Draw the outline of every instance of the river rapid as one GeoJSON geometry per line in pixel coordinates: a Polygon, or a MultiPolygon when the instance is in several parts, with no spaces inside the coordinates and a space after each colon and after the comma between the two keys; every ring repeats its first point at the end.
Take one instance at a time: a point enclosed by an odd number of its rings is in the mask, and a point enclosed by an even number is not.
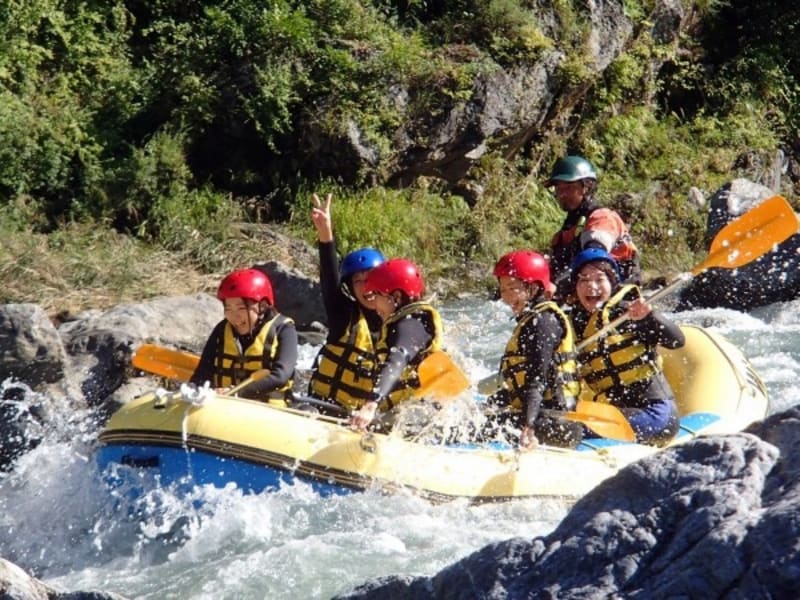
{"type": "MultiPolygon", "coordinates": [[[[323,599],[348,590],[368,579],[390,574],[428,575],[488,544],[517,536],[530,537],[548,534],[569,510],[567,502],[552,500],[529,500],[474,506],[460,501],[436,506],[411,495],[382,496],[378,490],[322,499],[303,483],[296,483],[269,494],[243,495],[233,485],[225,489],[201,488],[188,497],[157,489],[135,504],[102,486],[91,455],[98,428],[88,415],[64,414],[61,422],[45,433],[44,442],[17,462],[13,471],[0,476],[0,554],[52,585],[65,590],[101,589],[140,599],[323,599]]],[[[708,309],[672,314],[677,322],[710,327],[741,348],[767,385],[773,413],[800,402],[800,301],[770,305],[747,314],[725,309],[708,309]]],[[[501,304],[468,297],[442,306],[447,346],[476,381],[493,371],[513,326],[510,311],[501,304]]],[[[318,348],[304,346],[299,367],[308,368],[318,348]]]]}

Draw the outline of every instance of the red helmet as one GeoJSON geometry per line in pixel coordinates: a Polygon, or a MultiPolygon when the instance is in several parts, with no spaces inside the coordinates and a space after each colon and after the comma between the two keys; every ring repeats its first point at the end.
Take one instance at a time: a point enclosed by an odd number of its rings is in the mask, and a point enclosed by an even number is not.
{"type": "Polygon", "coordinates": [[[527,283],[538,283],[546,288],[550,287],[550,273],[549,264],[545,258],[539,253],[529,250],[516,250],[508,253],[500,258],[496,264],[494,270],[494,276],[499,278],[503,276],[512,277],[523,281],[527,283]]]}
{"type": "Polygon", "coordinates": [[[218,289],[217,298],[223,300],[230,298],[244,298],[256,301],[266,300],[272,305],[274,305],[274,298],[272,286],[270,281],[266,274],[259,270],[255,269],[244,269],[232,272],[223,279],[218,289]]]}
{"type": "Polygon", "coordinates": [[[364,293],[376,293],[389,294],[396,290],[402,290],[410,299],[417,299],[421,297],[424,291],[424,282],[417,266],[409,260],[400,258],[393,258],[373,268],[369,273],[365,282],[364,293]]]}

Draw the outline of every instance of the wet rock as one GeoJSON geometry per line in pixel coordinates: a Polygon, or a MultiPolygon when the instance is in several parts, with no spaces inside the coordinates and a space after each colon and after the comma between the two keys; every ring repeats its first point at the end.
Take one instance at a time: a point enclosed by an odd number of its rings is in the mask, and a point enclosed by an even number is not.
{"type": "Polygon", "coordinates": [[[671,448],[626,467],[581,499],[550,535],[532,539],[519,538],[489,545],[430,577],[392,576],[368,582],[337,599],[491,599],[675,598],[791,598],[800,587],[800,550],[796,542],[800,534],[800,406],[753,425],[745,433],[705,437],[671,448]]]}
{"type": "Polygon", "coordinates": [[[10,377],[25,381],[33,387],[41,383],[57,381],[63,377],[65,372],[66,353],[58,332],[42,308],[34,304],[5,304],[0,307],[0,382],[10,377]]]}
{"type": "MultiPolygon", "coordinates": [[[[697,276],[681,291],[677,311],[708,307],[721,307],[744,311],[776,302],[788,301],[800,296],[800,235],[796,234],[780,244],[776,248],[750,263],[736,269],[712,268],[697,276]]],[[[768,188],[745,179],[736,179],[719,189],[710,199],[706,235],[707,249],[718,232],[731,221],[775,194],[768,188]]]]}
{"type": "Polygon", "coordinates": [[[0,557],[0,598],[7,600],[126,600],[123,596],[113,593],[94,591],[84,591],[62,592],[32,577],[16,565],[0,557]]]}

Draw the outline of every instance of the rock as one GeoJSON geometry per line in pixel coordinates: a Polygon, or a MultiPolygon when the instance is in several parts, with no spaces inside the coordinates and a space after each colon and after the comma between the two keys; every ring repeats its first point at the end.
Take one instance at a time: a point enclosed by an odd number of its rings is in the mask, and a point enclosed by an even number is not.
{"type": "Polygon", "coordinates": [[[270,261],[253,265],[254,268],[261,270],[270,278],[275,294],[275,305],[280,312],[293,318],[299,330],[307,331],[314,328],[313,322],[327,323],[327,318],[322,300],[319,282],[304,276],[301,272],[274,261],[270,261]]]}
{"type": "Polygon", "coordinates": [[[393,576],[368,582],[337,599],[437,599],[634,598],[790,598],[800,589],[800,550],[796,542],[800,534],[800,406],[751,426],[745,433],[704,437],[663,451],[626,467],[579,501],[551,534],[530,540],[519,538],[492,544],[453,564],[431,577],[393,576]]]}
{"type": "MultiPolygon", "coordinates": [[[[561,41],[565,33],[560,7],[553,3],[535,3],[536,28],[545,42],[528,61],[508,67],[496,63],[475,78],[469,90],[458,90],[457,94],[441,94],[437,109],[420,114],[414,110],[419,89],[394,85],[385,89],[383,103],[396,111],[396,128],[389,133],[388,149],[367,141],[372,138],[364,124],[349,120],[333,128],[323,116],[331,110],[323,103],[311,108],[298,133],[304,155],[303,170],[312,179],[334,177],[346,185],[361,181],[383,181],[392,186],[408,186],[422,177],[436,178],[474,204],[482,183],[473,181],[471,172],[488,151],[499,151],[509,157],[528,147],[532,140],[573,131],[574,109],[586,100],[594,82],[635,41],[634,36],[650,36],[663,46],[675,45],[687,23],[687,15],[680,0],[659,0],[650,7],[647,31],[635,31],[631,20],[626,16],[622,2],[584,2],[576,14],[585,25],[585,45],[581,50],[581,75],[575,78],[565,77],[564,69],[569,58],[561,41]]],[[[475,50],[464,44],[451,44],[444,51],[465,63],[476,59],[475,50]]],[[[657,73],[668,58],[669,52],[652,54],[648,68],[650,73],[657,73]]],[[[423,89],[422,94],[435,93],[430,89],[423,89]]],[[[450,89],[450,82],[443,82],[445,88],[450,89]]]]}
{"type": "MultiPolygon", "coordinates": [[[[681,292],[676,310],[682,310],[707,307],[721,307],[744,311],[776,302],[792,300],[800,295],[800,235],[796,234],[777,246],[775,250],[767,253],[750,263],[736,269],[712,268],[694,278],[681,292]]],[[[707,249],[718,232],[733,219],[758,205],[764,200],[774,195],[770,189],[745,179],[735,179],[719,189],[710,199],[706,235],[707,249]]]]}
{"type": "Polygon", "coordinates": [[[62,592],[30,576],[16,565],[0,557],[0,598],[7,600],[126,600],[123,596],[112,593],[93,591],[62,592]]]}
{"type": "Polygon", "coordinates": [[[57,381],[63,377],[65,372],[66,353],[58,332],[42,308],[34,304],[5,304],[0,307],[0,381],[11,377],[28,382],[31,387],[44,383],[57,381]]]}

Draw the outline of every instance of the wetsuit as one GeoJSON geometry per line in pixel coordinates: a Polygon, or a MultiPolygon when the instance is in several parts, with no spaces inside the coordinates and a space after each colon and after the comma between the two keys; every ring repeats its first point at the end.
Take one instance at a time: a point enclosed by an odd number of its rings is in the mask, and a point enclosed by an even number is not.
{"type": "Polygon", "coordinates": [[[198,366],[190,379],[191,383],[202,386],[206,380],[216,387],[234,385],[245,379],[248,374],[260,369],[267,369],[271,372],[267,377],[250,383],[236,394],[241,397],[255,399],[268,399],[274,397],[287,397],[290,393],[298,355],[297,331],[292,320],[272,310],[261,316],[256,326],[250,334],[242,336],[224,319],[213,330],[202,352],[198,366]],[[237,357],[230,362],[237,363],[224,373],[226,348],[235,348],[237,357]],[[254,354],[252,349],[257,347],[261,350],[254,354]]]}
{"type": "Polygon", "coordinates": [[[419,381],[415,367],[431,352],[439,349],[442,335],[442,323],[438,312],[427,302],[414,302],[401,308],[387,319],[382,328],[380,338],[376,346],[379,365],[374,385],[372,399],[377,400],[381,411],[387,411],[398,404],[411,398],[419,387],[419,381]]]}
{"type": "MultiPolygon", "coordinates": [[[[502,429],[509,434],[509,427],[520,431],[524,425],[532,427],[538,440],[549,445],[573,447],[583,438],[581,424],[569,422],[548,411],[562,411],[574,409],[579,390],[572,329],[565,314],[555,303],[546,301],[543,295],[538,295],[516,319],[517,325],[507,345],[501,364],[501,375],[504,381],[504,388],[489,398],[490,416],[480,437],[487,438],[497,437],[502,429]]],[[[512,430],[512,439],[517,436],[512,430]]]]}
{"type": "Polygon", "coordinates": [[[618,213],[610,209],[601,207],[591,198],[586,198],[577,209],[568,212],[560,230],[552,239],[550,266],[552,279],[557,287],[559,297],[566,297],[570,287],[569,276],[571,263],[576,254],[584,249],[594,247],[601,248],[609,252],[618,263],[624,282],[641,283],[641,272],[637,250],[632,240],[627,227],[618,213]]]}
{"type": "Polygon", "coordinates": [[[325,345],[321,349],[315,360],[309,387],[309,394],[318,398],[331,399],[350,409],[357,409],[369,398],[374,375],[374,341],[381,327],[380,317],[373,311],[362,307],[356,300],[345,293],[340,280],[335,242],[319,242],[320,272],[320,285],[328,322],[328,333],[325,345]]]}
{"type": "MultiPolygon", "coordinates": [[[[657,445],[664,444],[674,437],[679,427],[678,414],[674,395],[664,375],[656,349],[658,345],[672,349],[682,347],[686,340],[679,327],[659,312],[653,311],[642,320],[629,319],[614,329],[607,335],[580,352],[578,358],[583,379],[594,393],[597,401],[608,402],[621,409],[631,424],[639,442],[657,445]]],[[[579,339],[587,338],[601,327],[626,311],[629,303],[641,295],[638,286],[626,285],[617,289],[603,308],[591,314],[577,306],[571,317],[579,339]]]]}

